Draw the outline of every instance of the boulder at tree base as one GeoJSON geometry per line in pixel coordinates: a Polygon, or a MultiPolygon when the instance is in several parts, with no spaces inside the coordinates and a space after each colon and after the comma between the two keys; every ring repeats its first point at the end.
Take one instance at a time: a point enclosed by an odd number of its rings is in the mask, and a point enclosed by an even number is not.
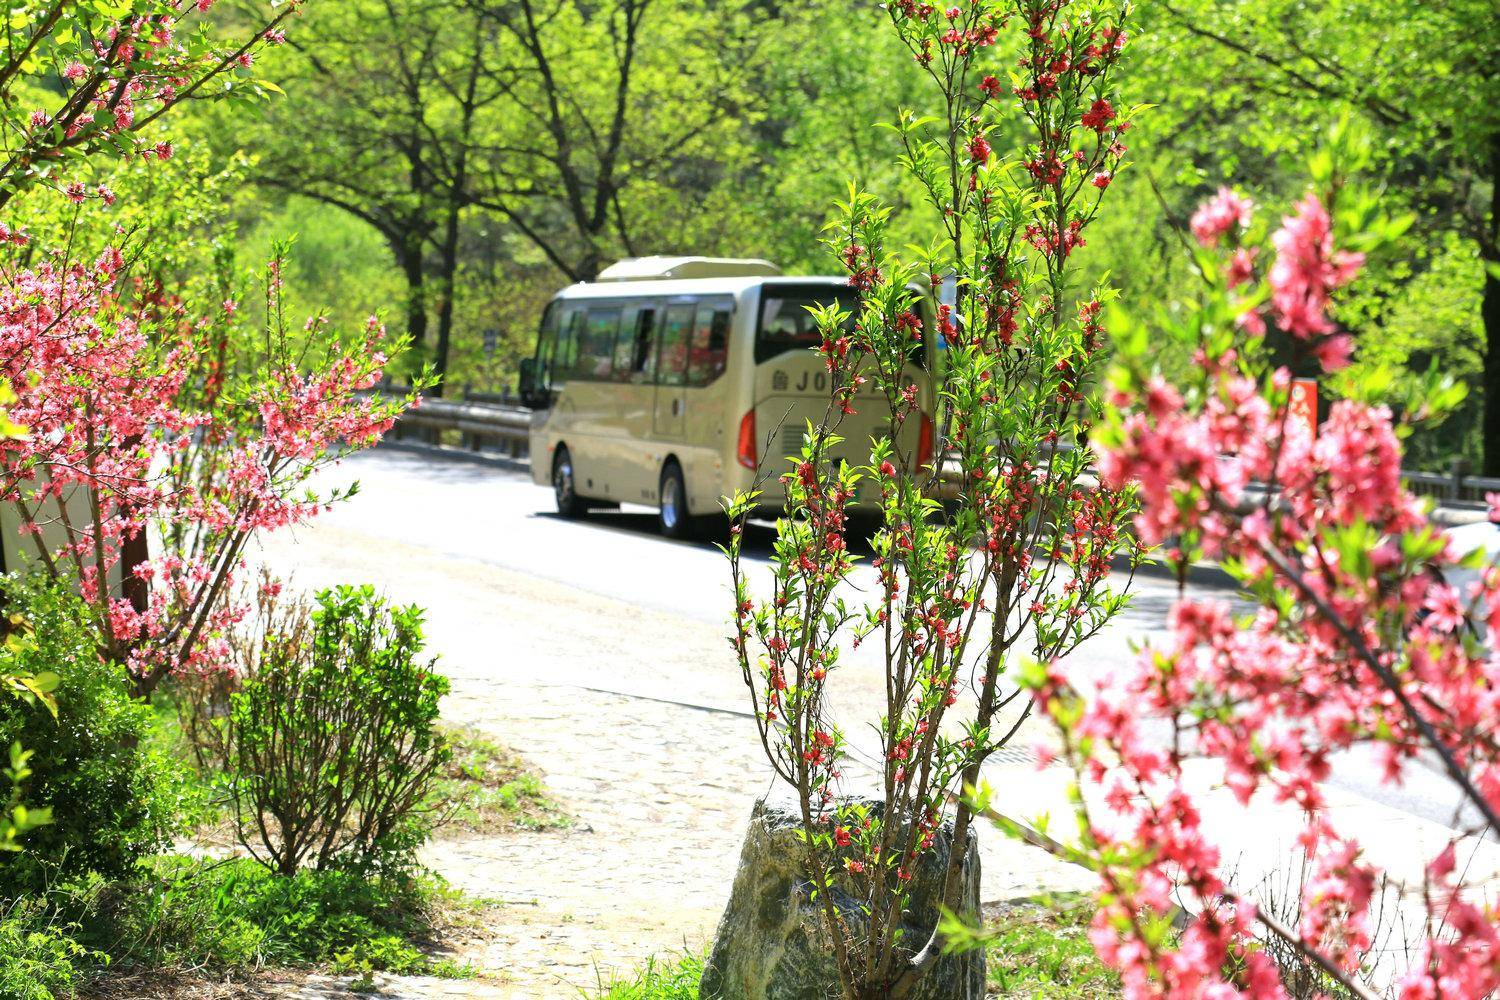
{"type": "MultiPolygon", "coordinates": [[[[700,987],[703,1000],[838,1000],[841,989],[821,907],[812,902],[804,865],[805,849],[796,836],[802,822],[796,805],[760,802],[754,807],[731,892],[700,987]]],[[[920,859],[912,879],[910,900],[905,918],[903,942],[914,951],[926,942],[940,915],[937,901],[952,842],[953,826],[950,819],[939,828],[933,848],[920,859]]],[[[912,1000],[982,1000],[985,992],[985,959],[982,949],[962,955],[944,955],[912,994],[912,1000]]],[[[970,834],[963,873],[962,912],[972,920],[979,911],[979,860],[976,837],[970,834]]],[[[852,927],[866,921],[842,877],[835,882],[836,905],[852,927]]],[[[877,813],[881,804],[869,801],[866,806],[877,813]]]]}

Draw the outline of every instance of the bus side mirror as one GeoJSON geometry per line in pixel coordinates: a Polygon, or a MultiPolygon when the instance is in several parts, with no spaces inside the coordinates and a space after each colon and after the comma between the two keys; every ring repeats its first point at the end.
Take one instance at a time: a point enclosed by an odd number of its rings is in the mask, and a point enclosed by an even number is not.
{"type": "Polygon", "coordinates": [[[519,370],[519,395],[523,406],[534,409],[545,406],[545,393],[538,384],[538,365],[535,358],[525,358],[520,361],[519,370]]]}

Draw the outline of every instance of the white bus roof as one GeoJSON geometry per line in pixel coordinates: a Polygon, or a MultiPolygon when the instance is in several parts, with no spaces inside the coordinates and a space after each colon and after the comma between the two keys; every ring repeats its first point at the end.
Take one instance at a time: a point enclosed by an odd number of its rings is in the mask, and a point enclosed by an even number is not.
{"type": "Polygon", "coordinates": [[[578,283],[565,288],[555,297],[560,299],[649,297],[664,298],[681,295],[725,294],[735,295],[751,287],[785,285],[826,285],[849,288],[847,276],[817,276],[739,275],[735,276],[684,278],[676,279],[616,280],[578,283]]]}
{"type": "Polygon", "coordinates": [[[595,280],[602,282],[685,279],[752,275],[757,276],[772,276],[780,273],[779,268],[765,259],[714,258],[698,256],[664,256],[655,255],[636,258],[626,258],[602,270],[595,280]]]}

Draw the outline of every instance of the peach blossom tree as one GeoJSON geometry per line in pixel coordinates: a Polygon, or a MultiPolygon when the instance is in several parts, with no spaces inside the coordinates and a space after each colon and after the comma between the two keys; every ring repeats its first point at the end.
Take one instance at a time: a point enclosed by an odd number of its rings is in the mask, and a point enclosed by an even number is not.
{"type": "Polygon", "coordinates": [[[892,126],[902,163],[925,192],[938,227],[929,247],[899,250],[886,244],[886,210],[862,192],[840,207],[828,241],[859,296],[857,310],[826,309],[817,315],[831,390],[826,415],[807,429],[802,451],[781,479],[785,494],[766,594],[742,562],[743,520],[756,502],[752,494],[728,503],[736,523],[728,547],[737,603],[734,644],[770,764],[796,795],[807,853],[807,881],[826,928],[845,998],[910,997],[932,970],[948,943],[941,928],[916,941],[903,930],[912,879],[951,818],[953,838],[936,903],[957,910],[974,815],[960,794],[1019,729],[1031,707],[1014,676],[1025,660],[1063,655],[1093,634],[1124,606],[1124,585],[1111,586],[1112,564],[1134,565],[1135,545],[1124,529],[1133,509],[1130,488],[1093,488],[1085,439],[1096,417],[1094,390],[1104,358],[1106,288],[1079,288],[1075,256],[1123,159],[1133,112],[1121,100],[1115,79],[1127,38],[1128,6],[1085,0],[969,0],[946,10],[915,0],[888,4],[890,24],[931,82],[941,113],[931,119],[904,112],[892,126]],[[886,696],[872,746],[859,749],[831,708],[830,687],[848,650],[861,644],[878,650],[886,696]],[[879,511],[868,580],[859,578],[846,525],[859,509],[879,511]],[[874,440],[842,441],[843,418],[872,404],[889,417],[874,440]],[[947,345],[937,371],[921,374],[911,350],[935,333],[947,345]],[[922,306],[923,286],[953,294],[934,310],[922,306]],[[857,915],[835,905],[834,886],[854,901],[857,915]],[[877,758],[874,774],[861,774],[859,758],[877,758]],[[873,789],[873,805],[853,793],[873,789]]]}
{"type": "Polygon", "coordinates": [[[1130,998],[1291,997],[1287,969],[1271,960],[1272,948],[1314,971],[1331,995],[1429,1000],[1479,1000],[1500,988],[1500,916],[1473,860],[1500,812],[1500,684],[1491,638],[1500,622],[1500,570],[1455,546],[1401,481],[1401,441],[1415,422],[1439,415],[1462,395],[1436,374],[1394,410],[1381,379],[1350,386],[1315,427],[1290,406],[1292,373],[1300,368],[1327,377],[1346,366],[1354,346],[1338,322],[1338,297],[1406,220],[1388,218],[1358,173],[1367,161],[1367,139],[1342,126],[1314,161],[1307,191],[1282,213],[1265,213],[1231,189],[1216,194],[1191,220],[1205,296],[1165,326],[1114,322],[1120,350],[1109,393],[1116,414],[1095,438],[1102,482],[1113,489],[1134,483],[1142,505],[1133,530],[1175,563],[1212,558],[1236,575],[1257,608],[1240,615],[1223,603],[1183,597],[1171,612],[1171,642],[1087,684],[1050,665],[1032,675],[1038,703],[1057,726],[1062,757],[1077,775],[1081,835],[1072,854],[1100,873],[1100,907],[1090,935],[1101,955],[1121,971],[1130,998]],[[1366,831],[1332,816],[1328,798],[1334,758],[1353,747],[1374,750],[1393,786],[1420,761],[1443,776],[1463,805],[1449,839],[1420,859],[1415,875],[1388,871],[1361,840],[1366,831]],[[1284,808],[1300,819],[1296,846],[1309,873],[1297,890],[1293,917],[1269,911],[1236,886],[1220,846],[1228,830],[1205,819],[1207,797],[1229,795],[1252,825],[1259,809],[1284,808]],[[1196,370],[1175,385],[1148,367],[1145,340],[1165,335],[1193,353],[1196,370]],[[1375,939],[1375,908],[1391,896],[1408,949],[1406,966],[1392,969],[1375,939]],[[1193,777],[1194,762],[1208,762],[1218,790],[1193,777]]]}

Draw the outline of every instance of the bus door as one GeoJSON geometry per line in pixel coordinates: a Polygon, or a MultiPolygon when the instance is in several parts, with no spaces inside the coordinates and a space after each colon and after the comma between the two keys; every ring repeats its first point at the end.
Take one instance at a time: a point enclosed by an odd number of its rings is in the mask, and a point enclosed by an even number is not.
{"type": "Polygon", "coordinates": [[[684,438],[687,400],[686,390],[689,344],[695,307],[692,301],[668,303],[660,329],[656,371],[657,377],[652,428],[654,439],[677,442],[684,438]]]}
{"type": "Polygon", "coordinates": [[[610,451],[610,439],[615,428],[612,382],[615,346],[622,319],[622,307],[616,303],[590,301],[579,315],[576,353],[569,382],[558,408],[562,411],[564,403],[571,402],[571,412],[565,413],[571,424],[568,443],[574,466],[575,488],[580,495],[601,498],[612,498],[610,451]]]}
{"type": "Polygon", "coordinates": [[[614,365],[617,432],[610,481],[618,500],[655,503],[658,484],[659,466],[652,441],[655,416],[655,394],[656,336],[663,310],[660,302],[649,300],[625,303],[614,365]]]}

